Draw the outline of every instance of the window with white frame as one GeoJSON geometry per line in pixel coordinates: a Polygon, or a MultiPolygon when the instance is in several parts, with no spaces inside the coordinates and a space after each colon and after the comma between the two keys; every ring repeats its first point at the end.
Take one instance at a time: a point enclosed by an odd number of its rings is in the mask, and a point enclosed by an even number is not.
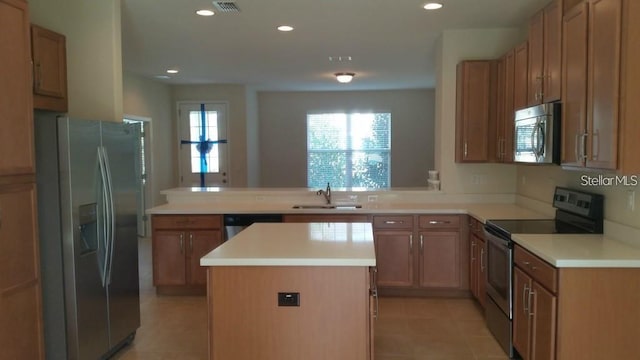
{"type": "Polygon", "coordinates": [[[324,114],[307,114],[307,186],[312,188],[325,187],[329,181],[332,187],[363,188],[390,188],[391,119],[391,113],[324,113],[324,114]]]}

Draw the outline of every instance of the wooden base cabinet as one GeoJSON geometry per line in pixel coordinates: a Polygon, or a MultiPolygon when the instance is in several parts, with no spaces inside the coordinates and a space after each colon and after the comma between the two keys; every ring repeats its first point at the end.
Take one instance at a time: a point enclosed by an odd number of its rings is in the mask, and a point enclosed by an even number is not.
{"type": "Polygon", "coordinates": [[[462,239],[460,215],[374,215],[373,222],[376,251],[377,283],[384,295],[411,295],[428,294],[459,295],[468,289],[468,255],[466,238],[462,239]]]}
{"type": "Polygon", "coordinates": [[[351,360],[373,360],[372,343],[372,312],[377,306],[371,292],[369,268],[353,266],[211,266],[209,270],[208,296],[209,316],[209,360],[269,360],[298,359],[321,360],[328,359],[351,360]],[[300,303],[296,306],[279,306],[278,300],[280,292],[298,293],[300,303]]]}
{"type": "Polygon", "coordinates": [[[39,254],[39,246],[37,234],[37,204],[34,183],[2,185],[3,178],[0,178],[0,346],[3,359],[43,359],[44,355],[39,254]]]}
{"type": "Polygon", "coordinates": [[[218,215],[154,215],[152,219],[153,231],[152,247],[153,259],[153,274],[154,284],[159,294],[196,292],[204,293],[206,282],[206,269],[199,264],[200,258],[221,244],[223,240],[222,233],[222,217],[218,215]]]}
{"type": "Polygon", "coordinates": [[[381,216],[375,215],[373,219],[374,237],[376,252],[377,285],[381,287],[412,287],[414,280],[414,216],[410,215],[391,216],[381,216]]]}
{"type": "Polygon", "coordinates": [[[486,299],[486,283],[487,279],[486,268],[486,244],[484,238],[483,227],[482,223],[470,216],[469,231],[470,259],[469,263],[470,271],[470,288],[472,296],[484,307],[486,299]]]}
{"type": "Polygon", "coordinates": [[[631,359],[637,357],[637,343],[640,338],[640,309],[637,305],[640,301],[640,268],[556,268],[517,245],[515,251],[513,324],[514,328],[513,338],[514,346],[524,360],[538,360],[542,359],[571,360],[631,359]]]}

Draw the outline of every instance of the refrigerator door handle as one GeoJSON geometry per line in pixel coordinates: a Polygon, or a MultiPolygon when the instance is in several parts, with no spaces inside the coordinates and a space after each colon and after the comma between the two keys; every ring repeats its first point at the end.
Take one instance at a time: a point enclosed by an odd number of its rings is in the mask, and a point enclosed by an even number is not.
{"type": "MultiPolygon", "coordinates": [[[[107,274],[109,254],[109,247],[108,245],[110,236],[108,222],[109,224],[109,212],[107,188],[107,175],[104,162],[104,158],[101,147],[98,147],[97,151],[98,155],[98,164],[99,166],[102,186],[100,190],[100,195],[102,198],[102,209],[103,213],[102,224],[103,225],[102,232],[105,247],[104,254],[103,268],[101,270],[101,274],[102,286],[105,287],[107,280],[107,274]]],[[[101,244],[99,240],[97,244],[101,244]]]]}
{"type": "Polygon", "coordinates": [[[109,196],[108,200],[109,208],[110,223],[106,226],[110,226],[109,251],[109,261],[107,277],[107,283],[111,285],[111,277],[113,257],[114,246],[115,240],[115,231],[116,225],[114,205],[112,180],[109,162],[108,154],[106,148],[102,147],[104,163],[105,164],[107,183],[107,191],[109,196]]]}

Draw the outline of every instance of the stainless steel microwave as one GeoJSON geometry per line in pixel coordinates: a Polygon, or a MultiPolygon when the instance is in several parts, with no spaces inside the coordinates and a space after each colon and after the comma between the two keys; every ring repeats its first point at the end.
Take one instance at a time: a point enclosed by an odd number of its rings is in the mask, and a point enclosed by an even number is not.
{"type": "Polygon", "coordinates": [[[558,101],[535,106],[516,111],[515,116],[514,143],[514,161],[519,163],[556,164],[560,164],[560,125],[561,105],[558,101]]]}

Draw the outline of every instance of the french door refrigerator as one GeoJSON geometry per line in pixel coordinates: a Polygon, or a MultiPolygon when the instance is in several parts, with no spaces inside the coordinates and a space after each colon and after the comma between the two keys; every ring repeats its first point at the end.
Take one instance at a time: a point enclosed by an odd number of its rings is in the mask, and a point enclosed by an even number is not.
{"type": "Polygon", "coordinates": [[[132,341],[140,324],[137,226],[138,174],[136,163],[139,159],[139,128],[134,125],[121,123],[77,120],[37,112],[35,118],[36,164],[39,226],[43,295],[46,359],[92,360],[108,358],[119,349],[132,341]]]}

